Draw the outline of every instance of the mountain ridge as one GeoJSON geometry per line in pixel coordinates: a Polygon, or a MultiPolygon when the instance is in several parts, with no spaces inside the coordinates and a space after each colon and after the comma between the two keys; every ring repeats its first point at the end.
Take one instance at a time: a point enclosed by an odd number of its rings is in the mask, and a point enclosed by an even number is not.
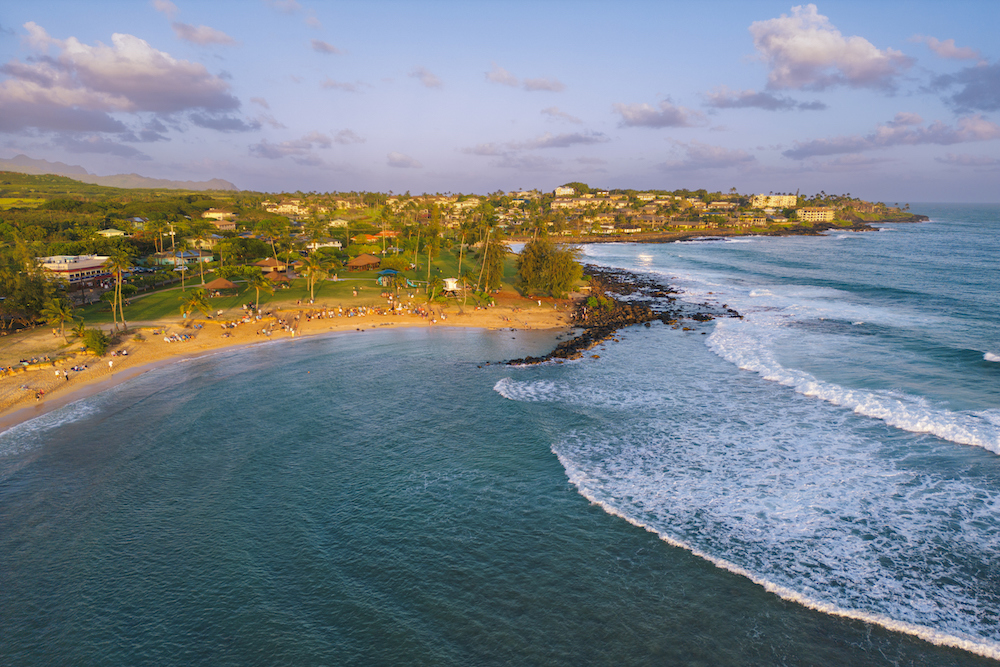
{"type": "Polygon", "coordinates": [[[223,179],[212,179],[205,181],[179,181],[146,177],[135,173],[100,176],[92,174],[80,165],[69,165],[65,163],[32,158],[23,154],[19,154],[10,159],[0,159],[0,170],[36,175],[51,174],[68,177],[87,183],[109,187],[145,189],[173,189],[201,191],[206,190],[239,190],[236,185],[223,179]]]}

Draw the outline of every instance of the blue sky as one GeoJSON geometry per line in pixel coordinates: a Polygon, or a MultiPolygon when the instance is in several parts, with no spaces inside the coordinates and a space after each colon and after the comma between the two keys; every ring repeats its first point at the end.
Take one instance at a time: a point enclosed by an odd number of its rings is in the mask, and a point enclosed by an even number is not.
{"type": "Polygon", "coordinates": [[[420,1],[312,2],[301,0],[66,2],[39,0],[33,3],[6,3],[0,14],[0,157],[27,156],[82,165],[95,174],[130,173],[183,180],[226,178],[241,188],[268,191],[487,192],[535,187],[546,190],[575,179],[604,187],[834,192],[887,201],[1000,201],[1000,58],[993,33],[1000,24],[999,2],[753,2],[420,1]]]}

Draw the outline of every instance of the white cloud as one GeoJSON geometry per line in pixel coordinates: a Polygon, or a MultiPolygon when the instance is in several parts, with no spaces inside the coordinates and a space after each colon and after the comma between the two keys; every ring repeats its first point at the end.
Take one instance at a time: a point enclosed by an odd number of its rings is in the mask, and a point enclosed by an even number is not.
{"type": "Polygon", "coordinates": [[[223,32],[203,25],[195,27],[189,24],[174,22],[172,27],[177,37],[185,41],[201,45],[214,44],[235,44],[236,40],[223,32]]]}
{"type": "Polygon", "coordinates": [[[514,87],[518,85],[519,81],[517,77],[495,63],[493,63],[492,71],[485,73],[486,79],[491,82],[514,87]]]}
{"type": "Polygon", "coordinates": [[[424,87],[433,88],[439,88],[443,86],[442,81],[435,75],[425,68],[419,66],[414,68],[409,72],[408,76],[418,79],[424,87]]]}
{"type": "Polygon", "coordinates": [[[758,108],[771,111],[792,110],[822,110],[828,107],[820,101],[806,102],[799,102],[791,98],[753,90],[735,91],[730,90],[723,85],[715,90],[706,94],[706,105],[715,108],[758,108]]]}
{"type": "Polygon", "coordinates": [[[755,162],[756,158],[743,150],[726,148],[695,141],[688,143],[673,141],[674,147],[682,151],[685,155],[684,159],[666,161],[656,166],[662,170],[667,171],[690,171],[706,169],[722,169],[734,167],[744,167],[755,162]]]}
{"type": "Polygon", "coordinates": [[[547,115],[553,118],[576,124],[582,124],[582,120],[553,106],[543,109],[540,113],[544,115],[547,115]]]}
{"type": "Polygon", "coordinates": [[[913,63],[912,59],[891,48],[880,50],[860,36],[845,37],[832,25],[827,17],[819,14],[815,4],[793,7],[791,16],[782,14],[780,18],[754,22],[749,29],[753,36],[755,47],[769,66],[768,87],[772,89],[821,89],[836,85],[885,89],[893,87],[896,78],[913,63]]]}
{"type": "Polygon", "coordinates": [[[0,83],[0,125],[5,129],[31,127],[47,130],[71,130],[120,131],[112,128],[121,123],[107,114],[146,112],[165,114],[196,110],[213,114],[233,112],[241,105],[229,91],[229,86],[221,77],[210,74],[202,64],[176,59],[132,35],[115,33],[110,47],[101,43],[91,46],[71,37],[65,40],[52,39],[38,24],[26,23],[27,43],[46,52],[54,48],[58,51],[54,57],[34,58],[25,63],[15,59],[3,65],[0,70],[9,77],[0,83]]]}
{"type": "Polygon", "coordinates": [[[959,154],[948,153],[943,157],[934,158],[937,162],[951,166],[976,168],[983,169],[995,169],[1000,168],[1000,159],[995,158],[983,155],[959,154]]]}
{"type": "Polygon", "coordinates": [[[947,59],[966,60],[973,60],[982,61],[983,59],[979,51],[968,47],[957,47],[954,39],[947,39],[942,41],[930,36],[917,35],[910,39],[912,41],[926,44],[930,50],[940,57],[947,59]]]}
{"type": "Polygon", "coordinates": [[[601,133],[567,133],[555,135],[546,133],[541,136],[525,142],[513,142],[507,145],[514,149],[563,148],[579,144],[587,145],[608,142],[609,138],[601,133]]]}
{"type": "Polygon", "coordinates": [[[992,140],[1000,137],[1000,126],[979,115],[966,116],[958,119],[956,126],[949,126],[938,120],[924,127],[922,118],[914,113],[899,113],[892,121],[877,125],[873,132],[865,136],[857,135],[844,136],[801,142],[796,141],[794,148],[784,151],[783,155],[795,159],[803,159],[808,157],[860,152],[902,145],[920,145],[925,144],[948,145],[992,140]]]}
{"type": "Polygon", "coordinates": [[[536,78],[534,79],[525,79],[523,83],[523,88],[528,91],[541,91],[560,92],[565,90],[565,85],[556,79],[544,78],[536,78]]]}
{"type": "Polygon", "coordinates": [[[255,119],[257,123],[265,123],[275,129],[287,129],[287,126],[276,119],[272,114],[262,113],[257,115],[255,119]]]}
{"type": "Polygon", "coordinates": [[[301,5],[295,0],[264,0],[265,4],[283,13],[291,14],[301,9],[301,5]]]}
{"type": "Polygon", "coordinates": [[[354,93],[359,92],[359,85],[356,83],[342,82],[331,79],[329,77],[320,84],[323,89],[336,89],[354,93]]]}
{"type": "Polygon", "coordinates": [[[160,12],[172,19],[176,14],[178,10],[177,6],[169,0],[152,0],[150,3],[156,11],[160,12]]]}
{"type": "Polygon", "coordinates": [[[251,97],[250,100],[251,103],[254,103],[266,109],[270,109],[269,105],[265,98],[259,97],[251,97]]]}
{"type": "Polygon", "coordinates": [[[491,163],[495,167],[507,169],[515,169],[521,171],[552,171],[560,167],[562,163],[559,159],[541,157],[533,155],[505,154],[491,163]]]}
{"type": "Polygon", "coordinates": [[[390,152],[387,156],[387,165],[396,168],[422,168],[422,164],[413,158],[404,154],[396,152],[390,152]]]}
{"type": "Polygon", "coordinates": [[[250,147],[250,153],[268,159],[278,159],[286,157],[293,157],[312,156],[316,159],[312,152],[315,148],[330,148],[333,142],[332,138],[325,134],[313,131],[296,140],[287,141],[276,144],[270,143],[266,139],[250,147]]]}
{"type": "Polygon", "coordinates": [[[340,55],[344,53],[344,51],[329,43],[318,39],[311,39],[311,49],[319,53],[340,55]]]}
{"type": "Polygon", "coordinates": [[[339,144],[346,145],[352,144],[365,143],[365,139],[361,137],[351,130],[347,129],[338,132],[334,137],[334,141],[339,144]]]}
{"type": "Polygon", "coordinates": [[[657,109],[646,103],[636,104],[625,104],[617,103],[613,105],[613,110],[621,116],[620,126],[627,127],[650,127],[654,128],[673,127],[691,127],[702,122],[704,118],[702,113],[679,106],[676,106],[667,101],[662,101],[657,109]]]}

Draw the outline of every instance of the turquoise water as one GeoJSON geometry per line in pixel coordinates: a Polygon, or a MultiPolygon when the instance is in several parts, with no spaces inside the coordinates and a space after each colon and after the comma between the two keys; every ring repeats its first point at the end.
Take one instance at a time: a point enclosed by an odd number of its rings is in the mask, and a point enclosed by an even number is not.
{"type": "Polygon", "coordinates": [[[587,253],[601,263],[650,272],[681,287],[690,301],[718,300],[746,314],[744,320],[716,320],[686,332],[659,325],[629,329],[586,361],[518,369],[482,363],[540,353],[543,341],[524,332],[482,332],[447,329],[385,330],[279,342],[175,364],[0,434],[0,661],[4,664],[422,664],[989,665],[1000,640],[1000,470],[997,441],[1000,377],[997,295],[997,207],[922,207],[935,221],[872,234],[642,246],[596,246],[587,253]]]}

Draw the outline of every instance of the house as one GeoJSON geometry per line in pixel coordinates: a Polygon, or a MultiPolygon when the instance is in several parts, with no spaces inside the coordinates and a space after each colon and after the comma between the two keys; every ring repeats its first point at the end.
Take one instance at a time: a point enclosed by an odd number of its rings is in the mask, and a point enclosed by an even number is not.
{"type": "Polygon", "coordinates": [[[126,232],[114,228],[111,228],[98,231],[97,234],[106,238],[124,237],[127,236],[126,232]]]}
{"type": "Polygon", "coordinates": [[[320,248],[329,247],[341,249],[343,246],[341,241],[325,237],[311,240],[306,244],[306,248],[312,251],[314,251],[320,248]]]}
{"type": "Polygon", "coordinates": [[[236,231],[236,221],[229,219],[210,219],[209,222],[215,226],[217,230],[222,231],[236,231]]]}
{"type": "Polygon", "coordinates": [[[561,186],[554,189],[554,195],[557,197],[570,196],[574,196],[576,193],[575,189],[571,187],[561,186]]]}
{"type": "Polygon", "coordinates": [[[797,196],[793,195],[768,195],[760,194],[751,197],[750,202],[751,206],[755,208],[763,208],[767,207],[786,208],[794,207],[797,203],[797,196]]]}
{"type": "Polygon", "coordinates": [[[211,208],[203,212],[202,217],[208,219],[221,221],[222,220],[229,220],[235,217],[235,213],[231,211],[222,209],[211,208]]]}
{"type": "Polygon", "coordinates": [[[149,261],[155,264],[163,266],[180,266],[195,263],[208,263],[213,261],[213,253],[207,251],[197,250],[186,250],[182,251],[166,251],[153,254],[148,257],[149,261]]]}
{"type": "Polygon", "coordinates": [[[288,270],[288,264],[281,260],[270,257],[254,263],[254,266],[261,268],[265,273],[275,271],[283,272],[288,270]]]}
{"type": "Polygon", "coordinates": [[[82,284],[90,284],[94,281],[109,277],[110,273],[105,267],[109,256],[92,255],[74,256],[60,255],[36,258],[47,277],[67,282],[71,285],[82,284]]]}
{"type": "Polygon", "coordinates": [[[328,223],[328,227],[346,228],[349,224],[347,220],[340,218],[338,218],[333,220],[328,223]]]}

